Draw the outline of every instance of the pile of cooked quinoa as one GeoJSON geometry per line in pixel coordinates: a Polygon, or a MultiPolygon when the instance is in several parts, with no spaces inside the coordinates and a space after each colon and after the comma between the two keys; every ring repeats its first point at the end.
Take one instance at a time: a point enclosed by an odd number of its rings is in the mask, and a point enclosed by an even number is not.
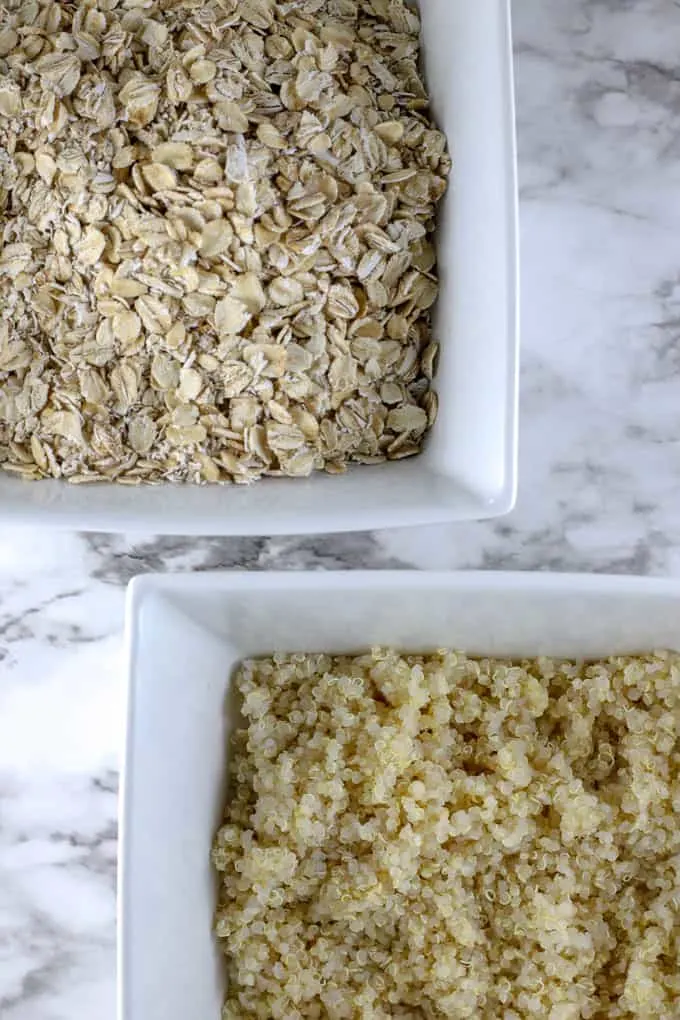
{"type": "Polygon", "coordinates": [[[229,987],[223,1017],[354,1020],[393,1018],[600,1020],[635,1017],[662,1020],[680,1017],[680,656],[663,654],[586,664],[542,659],[512,663],[444,651],[424,656],[377,650],[362,656],[288,655],[244,663],[236,678],[247,726],[235,738],[230,802],[212,854],[222,881],[215,929],[228,959],[229,987]]]}

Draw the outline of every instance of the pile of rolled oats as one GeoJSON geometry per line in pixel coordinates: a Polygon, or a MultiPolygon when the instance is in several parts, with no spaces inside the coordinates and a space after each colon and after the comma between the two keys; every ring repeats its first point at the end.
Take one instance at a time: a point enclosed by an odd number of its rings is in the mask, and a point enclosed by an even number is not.
{"type": "Polygon", "coordinates": [[[431,383],[436,355],[429,317],[438,290],[432,237],[437,202],[444,194],[450,164],[444,136],[433,126],[419,69],[419,21],[401,0],[5,0],[0,9],[0,465],[26,478],[61,477],[74,481],[250,481],[265,475],[303,476],[318,468],[340,473],[350,461],[372,463],[416,454],[438,408],[431,383]]]}
{"type": "Polygon", "coordinates": [[[223,1020],[438,1020],[678,1020],[680,1002],[680,656],[668,653],[585,664],[542,659],[511,663],[444,651],[425,656],[378,650],[362,656],[289,655],[244,664],[237,677],[246,725],[235,739],[230,802],[212,854],[222,882],[215,929],[228,959],[229,984],[223,1020]]]}

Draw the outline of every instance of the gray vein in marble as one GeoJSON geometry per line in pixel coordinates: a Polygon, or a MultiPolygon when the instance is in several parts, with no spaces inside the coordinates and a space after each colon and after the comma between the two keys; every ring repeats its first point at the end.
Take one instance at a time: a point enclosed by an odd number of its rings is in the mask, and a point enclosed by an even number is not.
{"type": "Polygon", "coordinates": [[[133,539],[101,534],[84,535],[84,541],[97,554],[98,564],[91,575],[95,578],[117,584],[126,583],[134,576],[145,573],[183,570],[206,571],[212,570],[323,569],[398,569],[407,566],[405,562],[383,552],[370,534],[336,535],[307,538],[212,538],[188,539],[180,537],[133,539]]]}

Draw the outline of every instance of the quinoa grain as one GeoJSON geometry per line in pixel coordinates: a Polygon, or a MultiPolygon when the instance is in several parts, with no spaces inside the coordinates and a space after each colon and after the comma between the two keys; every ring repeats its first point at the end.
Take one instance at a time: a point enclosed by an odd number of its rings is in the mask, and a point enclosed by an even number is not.
{"type": "Polygon", "coordinates": [[[222,882],[215,929],[228,959],[229,987],[223,1018],[375,1020],[392,1017],[500,1020],[677,1019],[680,999],[680,656],[662,654],[584,664],[539,659],[515,664],[444,651],[424,656],[377,650],[363,656],[291,655],[245,663],[236,678],[247,726],[236,735],[231,799],[212,854],[222,882]]]}

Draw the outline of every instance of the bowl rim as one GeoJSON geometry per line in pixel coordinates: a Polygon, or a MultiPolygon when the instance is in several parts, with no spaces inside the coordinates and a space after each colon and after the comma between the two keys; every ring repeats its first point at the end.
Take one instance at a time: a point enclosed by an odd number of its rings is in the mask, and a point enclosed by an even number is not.
{"type": "Polygon", "coordinates": [[[285,571],[213,571],[178,574],[153,573],[136,577],[127,586],[125,610],[124,653],[126,694],[125,727],[120,775],[119,818],[119,849],[117,883],[117,1020],[129,1020],[127,972],[129,897],[127,874],[133,865],[128,835],[135,782],[134,754],[137,737],[134,717],[135,689],[140,680],[137,670],[137,657],[143,608],[149,600],[167,597],[171,604],[174,596],[215,595],[265,592],[283,594],[304,591],[317,593],[322,598],[324,593],[348,591],[362,585],[377,593],[386,590],[454,590],[462,594],[490,592],[510,595],[525,592],[567,595],[593,595],[621,600],[631,597],[666,597],[680,602],[680,577],[640,576],[636,575],[506,571],[423,571],[403,569],[399,570],[285,571]]]}
{"type": "MultiPolygon", "coordinates": [[[[391,501],[389,488],[369,506],[354,498],[337,507],[332,496],[311,494],[305,483],[315,484],[315,479],[293,479],[301,494],[299,506],[292,500],[284,511],[276,503],[276,479],[263,479],[267,489],[266,507],[251,515],[247,501],[209,500],[203,508],[193,496],[185,504],[163,498],[171,483],[152,487],[158,492],[148,501],[135,501],[133,492],[119,502],[105,494],[114,483],[77,487],[55,479],[33,483],[28,500],[19,486],[30,484],[14,479],[5,497],[0,487],[0,522],[9,525],[36,524],[58,530],[125,532],[164,535],[210,535],[239,536],[337,533],[495,518],[509,513],[516,505],[518,486],[520,318],[519,213],[515,90],[512,41],[511,0],[493,0],[494,17],[498,26],[500,44],[497,55],[502,86],[495,108],[502,139],[503,158],[496,172],[503,189],[502,224],[506,240],[502,257],[507,290],[503,310],[504,353],[508,368],[498,397],[503,406],[502,446],[499,450],[500,475],[498,488],[487,494],[467,489],[465,482],[450,478],[451,491],[436,495],[440,475],[423,457],[411,462],[419,497],[404,503],[391,501]],[[81,488],[102,492],[93,499],[76,498],[72,491],[81,488]]],[[[373,468],[358,466],[359,471],[380,470],[384,465],[373,468]]],[[[203,487],[187,485],[191,490],[205,491],[203,487]]]]}

